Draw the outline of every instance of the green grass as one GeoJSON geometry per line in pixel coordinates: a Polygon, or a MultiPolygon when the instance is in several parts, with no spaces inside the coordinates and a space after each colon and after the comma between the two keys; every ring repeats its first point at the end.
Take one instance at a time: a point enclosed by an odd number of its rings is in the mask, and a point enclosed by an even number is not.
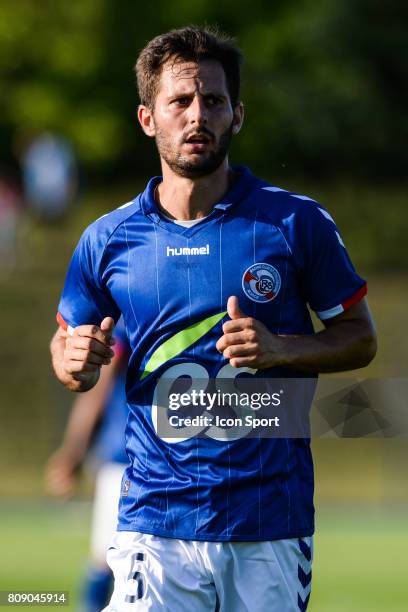
{"type": "Polygon", "coordinates": [[[345,506],[342,510],[324,509],[318,516],[318,527],[315,539],[315,553],[313,595],[310,608],[311,612],[406,612],[408,597],[408,529],[408,512],[398,512],[391,508],[384,508],[382,512],[374,512],[368,505],[360,507],[345,506]]]}
{"type": "Polygon", "coordinates": [[[74,610],[77,594],[77,586],[86,561],[90,520],[90,504],[77,502],[64,505],[30,501],[25,504],[23,499],[20,503],[2,503],[0,514],[0,540],[2,555],[0,562],[0,590],[60,590],[69,591],[70,605],[61,607],[53,606],[47,607],[48,610],[74,610]]]}
{"type": "MultiPolygon", "coordinates": [[[[408,530],[407,511],[392,507],[348,506],[341,507],[322,507],[317,516],[317,534],[315,538],[315,554],[313,595],[309,608],[310,612],[402,612],[406,610],[408,598],[408,530]]],[[[75,610],[78,583],[86,558],[91,504],[84,502],[60,505],[43,503],[5,503],[0,511],[0,540],[2,553],[0,563],[0,590],[66,590],[70,592],[71,604],[62,610],[75,610]]],[[[54,606],[48,610],[62,609],[54,606]]]]}

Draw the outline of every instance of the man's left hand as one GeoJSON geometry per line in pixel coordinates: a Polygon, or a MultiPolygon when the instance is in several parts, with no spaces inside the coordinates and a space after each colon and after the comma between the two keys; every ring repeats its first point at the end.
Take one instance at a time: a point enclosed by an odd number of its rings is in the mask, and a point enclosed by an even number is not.
{"type": "Polygon", "coordinates": [[[216,345],[217,350],[223,354],[233,367],[248,367],[256,369],[280,365],[282,356],[283,344],[282,338],[268,331],[264,324],[254,318],[247,316],[240,310],[237,296],[232,296],[228,298],[227,310],[231,320],[224,323],[223,328],[224,335],[218,341],[216,345]]]}

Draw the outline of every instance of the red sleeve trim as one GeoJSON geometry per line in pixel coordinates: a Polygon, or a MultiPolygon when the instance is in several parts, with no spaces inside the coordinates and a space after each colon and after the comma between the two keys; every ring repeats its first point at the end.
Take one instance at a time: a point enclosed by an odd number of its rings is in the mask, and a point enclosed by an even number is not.
{"type": "Polygon", "coordinates": [[[356,293],[344,302],[343,301],[342,305],[345,311],[346,310],[352,306],[360,301],[367,293],[368,288],[366,283],[364,286],[359,289],[356,293]]]}
{"type": "Polygon", "coordinates": [[[68,325],[63,318],[62,315],[58,312],[56,316],[57,323],[58,323],[60,327],[67,331],[68,327],[68,325]]]}

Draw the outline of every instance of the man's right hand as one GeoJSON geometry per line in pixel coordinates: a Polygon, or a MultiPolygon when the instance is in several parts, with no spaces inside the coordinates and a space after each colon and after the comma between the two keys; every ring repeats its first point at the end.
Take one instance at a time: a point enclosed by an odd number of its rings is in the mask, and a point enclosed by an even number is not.
{"type": "Polygon", "coordinates": [[[105,317],[99,326],[93,325],[81,325],[76,327],[72,336],[60,328],[55,335],[51,343],[51,350],[54,369],[60,381],[68,388],[74,391],[86,391],[93,387],[98,381],[101,367],[110,363],[114,353],[111,347],[114,343],[112,336],[115,323],[112,317],[105,317]]]}
{"type": "Polygon", "coordinates": [[[65,371],[73,376],[76,380],[83,381],[92,378],[91,374],[98,373],[102,365],[109,365],[114,354],[111,348],[112,343],[112,333],[115,325],[114,320],[110,317],[106,317],[101,323],[100,327],[93,325],[82,325],[75,328],[73,335],[67,335],[65,345],[63,364],[65,371]]]}

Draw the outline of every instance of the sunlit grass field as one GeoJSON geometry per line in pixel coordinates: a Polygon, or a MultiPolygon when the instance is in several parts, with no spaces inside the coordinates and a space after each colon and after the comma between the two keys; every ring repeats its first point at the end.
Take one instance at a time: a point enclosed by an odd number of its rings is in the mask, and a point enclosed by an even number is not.
{"type": "MultiPolygon", "coordinates": [[[[314,581],[313,594],[309,608],[310,612],[406,612],[408,596],[408,512],[405,508],[389,507],[373,507],[366,504],[361,506],[323,507],[318,511],[315,544],[314,581]]],[[[75,610],[80,576],[86,560],[91,505],[87,502],[73,502],[63,505],[41,501],[18,504],[12,501],[3,505],[0,514],[0,539],[2,553],[0,563],[0,590],[69,590],[70,604],[62,608],[52,607],[47,609],[75,610]]]]}

